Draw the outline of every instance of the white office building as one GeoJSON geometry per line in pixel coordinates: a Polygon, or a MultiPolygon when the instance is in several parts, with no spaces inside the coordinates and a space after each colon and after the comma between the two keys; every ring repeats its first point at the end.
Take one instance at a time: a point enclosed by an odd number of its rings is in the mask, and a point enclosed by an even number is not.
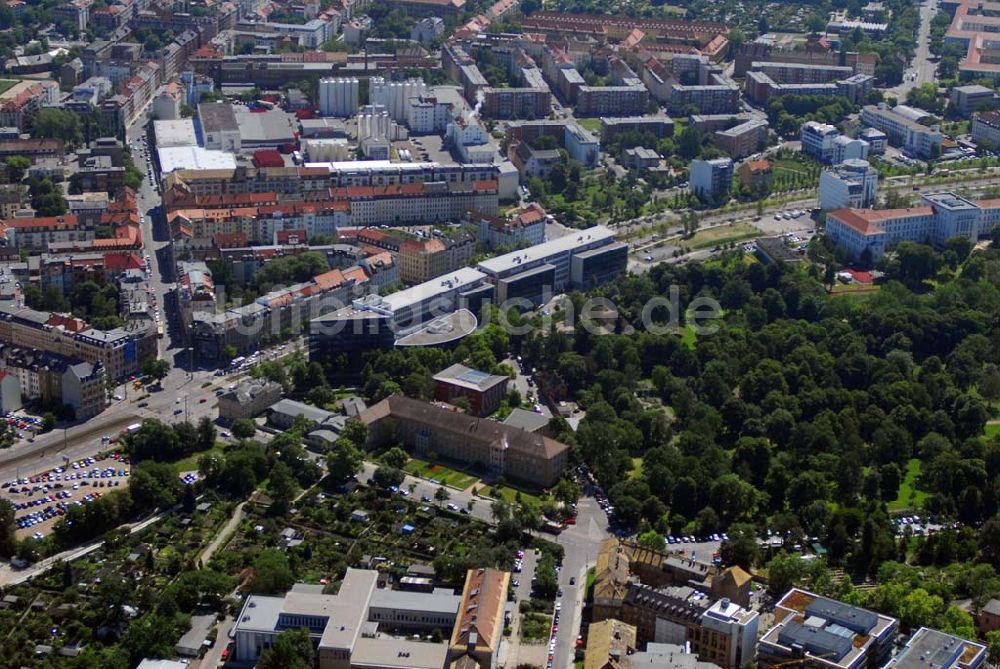
{"type": "Polygon", "coordinates": [[[731,158],[717,158],[709,160],[696,159],[691,161],[689,179],[691,191],[700,197],[713,198],[725,196],[731,188],[734,174],[734,165],[731,158]]]}
{"type": "Polygon", "coordinates": [[[324,116],[347,117],[356,115],[359,105],[359,81],[355,78],[324,78],[319,80],[319,101],[320,113],[324,116]]]}
{"type": "Polygon", "coordinates": [[[407,102],[406,124],[413,134],[432,134],[444,132],[452,117],[452,108],[451,104],[433,97],[423,96],[410,98],[407,102]]]}
{"type": "Polygon", "coordinates": [[[889,144],[899,147],[914,157],[925,159],[940,155],[943,137],[938,125],[926,126],[915,120],[912,109],[901,105],[894,108],[881,104],[877,106],[869,105],[862,108],[861,123],[886,133],[889,144]]]}
{"type": "Polygon", "coordinates": [[[867,161],[859,159],[849,159],[842,163],[822,171],[819,183],[819,201],[822,209],[834,209],[847,208],[864,209],[874,205],[877,197],[878,172],[867,161]]]}
{"type": "Polygon", "coordinates": [[[387,81],[382,77],[371,77],[369,85],[369,99],[371,104],[384,106],[393,120],[402,123],[406,122],[409,99],[416,97],[422,97],[427,95],[427,86],[421,78],[413,78],[402,81],[387,81]]]}

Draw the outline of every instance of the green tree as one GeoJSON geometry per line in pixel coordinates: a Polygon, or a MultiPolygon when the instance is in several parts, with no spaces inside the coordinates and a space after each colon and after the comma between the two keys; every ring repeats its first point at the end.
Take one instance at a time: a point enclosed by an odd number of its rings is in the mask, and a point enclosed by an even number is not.
{"type": "Polygon", "coordinates": [[[723,541],[720,547],[720,556],[723,562],[728,565],[738,565],[746,570],[750,570],[759,557],[759,548],[755,528],[751,525],[738,523],[731,526],[728,533],[729,537],[728,541],[723,541]]]}
{"type": "Polygon", "coordinates": [[[214,424],[208,416],[204,416],[199,419],[197,430],[197,450],[208,450],[214,447],[216,440],[217,432],[214,424]]]}
{"type": "Polygon", "coordinates": [[[277,638],[272,646],[264,650],[257,664],[258,669],[311,669],[314,665],[314,648],[308,629],[285,630],[277,638]]]}
{"type": "Polygon", "coordinates": [[[8,180],[12,182],[20,182],[23,178],[27,171],[31,166],[31,160],[23,156],[11,156],[5,159],[5,165],[7,170],[8,180]]]}
{"type": "Polygon", "coordinates": [[[777,595],[782,595],[793,587],[799,585],[805,573],[805,565],[800,556],[782,551],[767,563],[768,584],[771,592],[777,595]]]}
{"type": "Polygon", "coordinates": [[[79,115],[72,112],[57,108],[42,108],[36,115],[32,125],[32,138],[50,138],[61,139],[70,144],[76,144],[83,140],[79,115]]]}
{"type": "Polygon", "coordinates": [[[665,537],[654,530],[649,530],[639,535],[638,540],[638,544],[645,547],[660,551],[664,550],[666,544],[665,537]]]}
{"type": "Polygon", "coordinates": [[[401,470],[404,469],[410,458],[406,451],[398,446],[394,446],[383,454],[381,459],[384,464],[390,467],[401,470]]]}
{"type": "Polygon", "coordinates": [[[358,474],[362,469],[364,461],[363,454],[351,440],[342,436],[334,442],[327,454],[327,468],[329,476],[335,481],[343,481],[358,474]]]}
{"type": "Polygon", "coordinates": [[[15,554],[16,549],[15,526],[15,511],[13,505],[6,500],[0,500],[0,556],[8,558],[15,554]]]}
{"type": "Polygon", "coordinates": [[[234,437],[238,439],[251,439],[256,433],[256,424],[251,418],[242,418],[234,421],[231,427],[231,431],[234,437]]]}
{"type": "Polygon", "coordinates": [[[142,362],[141,371],[144,376],[149,376],[159,383],[170,373],[170,366],[169,361],[151,356],[142,362]]]}
{"type": "Polygon", "coordinates": [[[251,591],[257,594],[283,594],[289,590],[296,580],[285,553],[276,549],[264,549],[253,562],[254,575],[251,584],[251,591]]]}
{"type": "Polygon", "coordinates": [[[450,497],[450,492],[443,486],[439,486],[435,492],[434,499],[440,504],[446,502],[450,497]]]}
{"type": "Polygon", "coordinates": [[[290,467],[284,462],[278,461],[271,470],[268,480],[267,487],[273,501],[272,510],[276,515],[282,515],[287,512],[288,506],[295,494],[295,481],[290,467]]]}

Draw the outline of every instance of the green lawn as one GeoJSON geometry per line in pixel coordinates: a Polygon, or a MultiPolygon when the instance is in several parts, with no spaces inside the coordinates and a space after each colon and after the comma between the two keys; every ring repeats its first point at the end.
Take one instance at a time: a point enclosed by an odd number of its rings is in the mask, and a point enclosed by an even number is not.
{"type": "Polygon", "coordinates": [[[601,125],[600,119],[588,118],[584,119],[577,119],[578,124],[587,130],[591,132],[597,133],[600,131],[601,125]]]}
{"type": "Polygon", "coordinates": [[[0,93],[5,92],[20,82],[20,80],[0,79],[0,93]]]}
{"type": "Polygon", "coordinates": [[[754,226],[747,223],[736,223],[731,225],[718,226],[697,231],[691,239],[684,241],[684,245],[689,246],[694,249],[708,248],[739,241],[755,238],[761,235],[761,231],[754,226]]]}
{"type": "Polygon", "coordinates": [[[901,484],[897,498],[888,504],[889,511],[900,511],[908,509],[915,509],[921,505],[927,496],[927,493],[916,488],[916,483],[921,470],[921,462],[917,459],[912,459],[908,461],[903,480],[901,484]]]}
{"type": "Polygon", "coordinates": [[[183,459],[174,462],[170,464],[178,474],[185,472],[198,471],[198,461],[204,456],[212,453],[223,454],[223,443],[217,442],[215,448],[205,451],[197,452],[183,459]]]}
{"type": "MultiPolygon", "coordinates": [[[[542,499],[538,494],[515,488],[505,485],[498,488],[497,491],[502,499],[511,503],[516,502],[519,494],[521,502],[530,504],[541,505],[542,499]]],[[[484,493],[488,494],[495,489],[493,486],[486,486],[484,493]]]]}
{"type": "Polygon", "coordinates": [[[428,479],[434,479],[442,484],[465,490],[479,479],[474,476],[448,467],[444,465],[414,458],[411,458],[405,468],[406,472],[416,476],[428,479]]]}
{"type": "Polygon", "coordinates": [[[987,438],[991,438],[999,434],[1000,434],[1000,422],[994,422],[992,423],[988,423],[985,427],[984,433],[987,438]]]}

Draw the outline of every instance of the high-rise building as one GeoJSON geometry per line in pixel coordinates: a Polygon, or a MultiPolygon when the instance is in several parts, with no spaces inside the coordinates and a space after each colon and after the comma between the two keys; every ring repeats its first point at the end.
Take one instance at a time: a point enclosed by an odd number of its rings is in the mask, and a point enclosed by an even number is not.
{"type": "Polygon", "coordinates": [[[714,198],[726,195],[731,188],[734,174],[734,165],[731,158],[716,158],[709,160],[692,160],[690,164],[690,173],[689,178],[691,191],[701,197],[714,198]]]}
{"type": "Polygon", "coordinates": [[[859,209],[868,208],[875,204],[877,193],[878,172],[867,161],[858,159],[851,159],[821,172],[819,183],[819,200],[821,209],[836,209],[849,207],[859,209]]]}

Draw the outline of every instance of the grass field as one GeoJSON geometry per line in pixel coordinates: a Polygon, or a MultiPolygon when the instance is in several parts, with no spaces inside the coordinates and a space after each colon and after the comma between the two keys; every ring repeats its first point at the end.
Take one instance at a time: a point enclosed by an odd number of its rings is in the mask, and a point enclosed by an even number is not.
{"type": "Polygon", "coordinates": [[[8,90],[18,83],[21,80],[4,79],[0,79],[0,94],[8,90]]]}
{"type": "Polygon", "coordinates": [[[684,244],[694,249],[700,249],[751,239],[761,235],[761,230],[747,223],[738,223],[727,226],[719,226],[698,231],[684,244]]]}
{"type": "MultiPolygon", "coordinates": [[[[542,498],[537,494],[514,488],[508,485],[505,485],[498,488],[497,491],[501,499],[512,503],[517,501],[519,492],[521,502],[525,503],[538,505],[542,503],[542,498]]],[[[495,488],[491,486],[486,486],[484,492],[491,493],[495,488]]]]}
{"type": "Polygon", "coordinates": [[[601,124],[600,119],[588,118],[584,119],[577,119],[578,124],[587,130],[596,133],[600,131],[601,124]]]}
{"type": "Polygon", "coordinates": [[[908,461],[903,480],[900,486],[899,493],[896,499],[887,504],[889,511],[899,511],[919,507],[927,496],[927,493],[916,488],[916,483],[921,470],[921,462],[917,459],[912,459],[908,461]]]}
{"type": "Polygon", "coordinates": [[[442,484],[465,490],[479,479],[472,475],[452,469],[444,465],[413,458],[412,457],[405,467],[406,472],[422,478],[434,479],[442,484]]]}
{"type": "Polygon", "coordinates": [[[991,438],[999,434],[1000,434],[1000,422],[991,422],[986,425],[984,432],[986,437],[991,438]]]}

